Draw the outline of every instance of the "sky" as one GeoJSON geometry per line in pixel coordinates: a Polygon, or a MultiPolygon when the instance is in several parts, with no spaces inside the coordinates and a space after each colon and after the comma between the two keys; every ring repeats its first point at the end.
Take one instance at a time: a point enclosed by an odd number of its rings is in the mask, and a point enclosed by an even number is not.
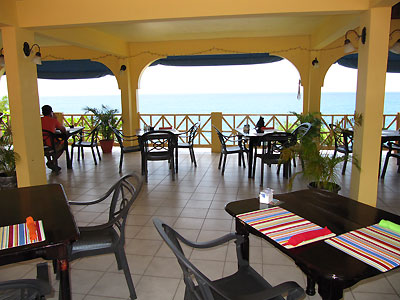
{"type": "MultiPolygon", "coordinates": [[[[274,63],[254,65],[232,66],[188,67],[173,67],[160,65],[147,68],[143,73],[140,80],[140,93],[152,94],[169,93],[167,94],[187,93],[296,93],[300,77],[298,72],[288,60],[282,60],[274,63]]],[[[120,95],[116,79],[112,76],[106,76],[101,78],[93,79],[67,80],[52,80],[38,79],[39,96],[75,96],[98,95],[120,95]]],[[[327,73],[322,92],[356,92],[357,70],[344,67],[334,63],[327,73]]],[[[386,92],[400,92],[400,74],[387,73],[386,84],[386,92]]],[[[0,80],[0,98],[8,93],[4,75],[0,80]]]]}

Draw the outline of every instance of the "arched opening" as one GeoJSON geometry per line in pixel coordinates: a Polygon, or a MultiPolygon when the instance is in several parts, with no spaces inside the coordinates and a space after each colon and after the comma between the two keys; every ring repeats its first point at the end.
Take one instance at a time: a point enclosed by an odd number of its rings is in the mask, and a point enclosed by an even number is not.
{"type": "Polygon", "coordinates": [[[173,66],[157,65],[146,68],[141,75],[139,94],[139,112],[147,114],[178,114],[222,112],[228,114],[283,114],[291,111],[302,112],[302,100],[297,98],[299,78],[299,73],[292,63],[284,59],[276,62],[259,64],[237,65],[207,66],[173,66]]]}

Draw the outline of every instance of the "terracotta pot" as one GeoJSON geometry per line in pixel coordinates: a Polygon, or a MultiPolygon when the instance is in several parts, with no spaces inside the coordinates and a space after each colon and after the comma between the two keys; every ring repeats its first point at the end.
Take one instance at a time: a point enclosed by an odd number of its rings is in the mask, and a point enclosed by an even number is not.
{"type": "Polygon", "coordinates": [[[308,184],[308,188],[313,189],[319,189],[325,191],[332,192],[338,194],[338,193],[341,189],[341,187],[337,184],[330,182],[329,181],[330,186],[328,190],[328,188],[318,188],[316,182],[311,182],[308,184]]]}
{"type": "Polygon", "coordinates": [[[17,183],[16,176],[7,176],[3,173],[0,173],[0,190],[5,189],[15,188],[17,187],[17,183]]]}
{"type": "Polygon", "coordinates": [[[114,142],[114,140],[100,140],[100,145],[102,149],[103,153],[111,153],[112,151],[113,146],[114,142]]]}

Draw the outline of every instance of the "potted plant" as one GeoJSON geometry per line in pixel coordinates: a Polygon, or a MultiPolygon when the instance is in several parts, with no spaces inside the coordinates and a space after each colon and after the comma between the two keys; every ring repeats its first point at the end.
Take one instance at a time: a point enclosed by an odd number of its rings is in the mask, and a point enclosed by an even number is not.
{"type": "MultiPolygon", "coordinates": [[[[323,142],[322,134],[320,133],[321,121],[316,114],[300,115],[296,114],[299,118],[300,122],[309,122],[314,125],[312,130],[294,145],[283,150],[281,160],[286,161],[296,156],[300,157],[302,164],[302,171],[296,172],[289,182],[290,189],[291,188],[294,178],[300,174],[309,181],[308,187],[326,190],[337,193],[341,188],[338,184],[340,176],[340,171],[339,164],[347,161],[351,161],[355,167],[359,169],[359,165],[357,159],[353,156],[339,156],[334,157],[327,151],[322,148],[332,144],[332,138],[328,138],[323,142]]],[[[359,123],[355,122],[355,126],[359,123]]]]}
{"type": "Polygon", "coordinates": [[[115,115],[118,111],[117,109],[112,109],[107,106],[103,105],[100,109],[96,108],[89,107],[85,107],[84,109],[86,113],[93,113],[96,123],[99,127],[99,133],[102,139],[100,141],[100,145],[102,149],[103,153],[111,153],[114,142],[113,133],[112,127],[116,127],[117,119],[115,115]]]}
{"type": "Polygon", "coordinates": [[[5,128],[2,136],[0,138],[0,189],[10,188],[17,187],[16,172],[16,163],[19,159],[19,155],[13,150],[12,135],[10,126],[5,128]]]}

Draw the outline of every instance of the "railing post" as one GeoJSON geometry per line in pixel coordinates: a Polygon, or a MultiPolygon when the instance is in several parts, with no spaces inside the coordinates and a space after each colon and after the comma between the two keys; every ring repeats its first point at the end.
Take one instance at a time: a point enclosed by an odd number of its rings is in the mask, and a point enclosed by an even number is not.
{"type": "Polygon", "coordinates": [[[396,124],[396,130],[399,130],[400,128],[400,112],[397,113],[396,124]]]}
{"type": "MultiPolygon", "coordinates": [[[[221,147],[218,136],[216,132],[213,128],[212,126],[211,127],[211,151],[214,153],[218,153],[221,151],[221,147]]],[[[222,112],[212,112],[211,115],[211,124],[217,128],[221,131],[222,131],[222,112]]]]}

